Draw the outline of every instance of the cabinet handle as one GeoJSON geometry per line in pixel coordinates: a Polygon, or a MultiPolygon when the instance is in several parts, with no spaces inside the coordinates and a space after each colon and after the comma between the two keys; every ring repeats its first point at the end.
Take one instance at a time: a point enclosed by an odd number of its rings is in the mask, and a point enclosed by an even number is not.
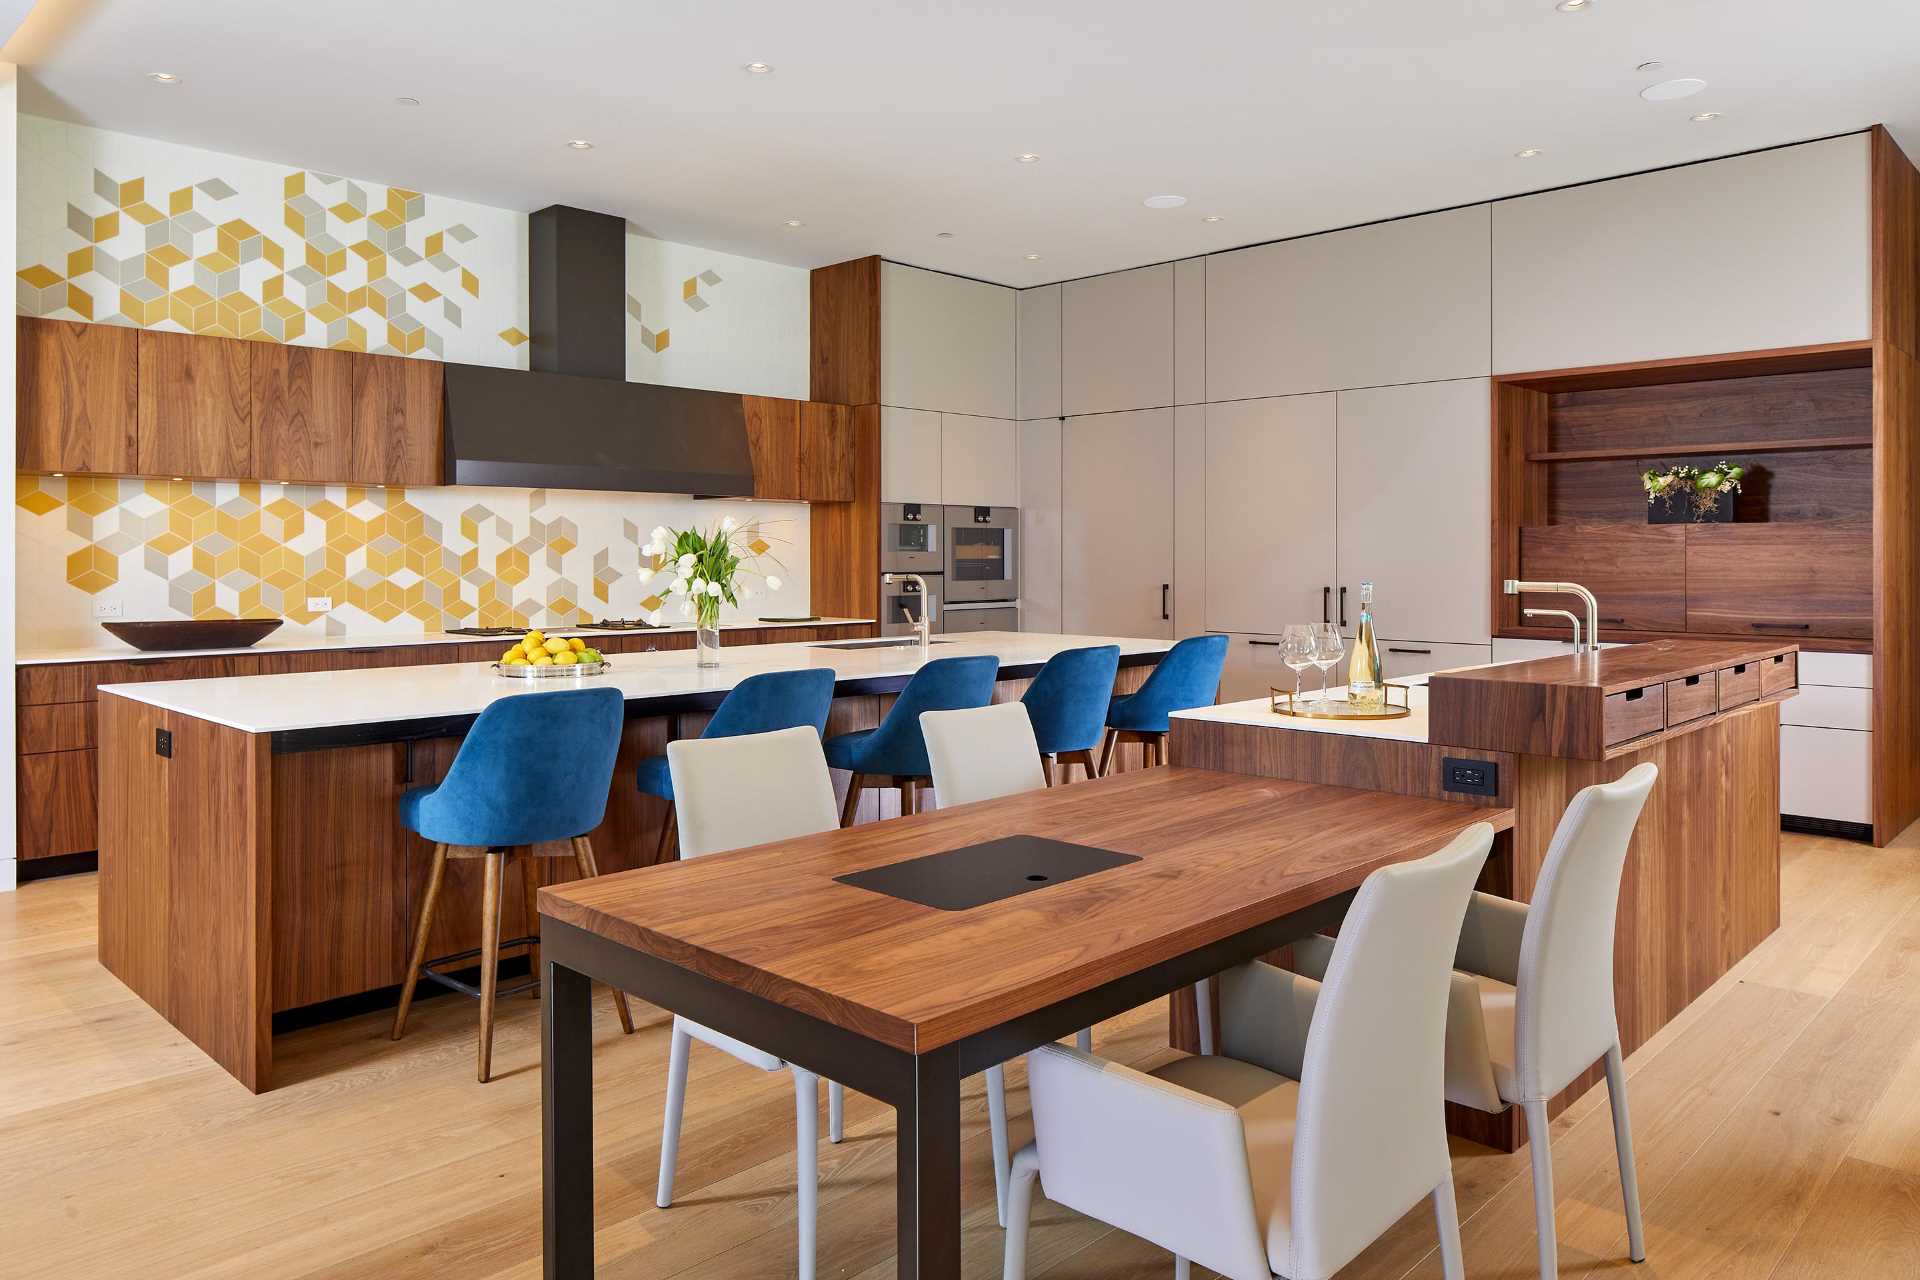
{"type": "Polygon", "coordinates": [[[1602,623],[1611,624],[1624,625],[1625,621],[1624,616],[1598,616],[1597,621],[1602,623]]]}
{"type": "Polygon", "coordinates": [[[1170,583],[1162,583],[1161,588],[1161,614],[1162,620],[1170,620],[1169,601],[1170,583]]]}
{"type": "Polygon", "coordinates": [[[1433,651],[1429,648],[1417,648],[1389,646],[1388,652],[1397,654],[1432,655],[1433,651]]]}
{"type": "Polygon", "coordinates": [[[1280,648],[1280,641],[1250,639],[1246,642],[1251,646],[1280,648]]]}
{"type": "Polygon", "coordinates": [[[1331,586],[1323,586],[1323,623],[1331,621],[1330,606],[1331,586]]]}
{"type": "Polygon", "coordinates": [[[1756,629],[1781,629],[1810,631],[1811,623],[1761,622],[1752,622],[1751,626],[1756,629]]]}
{"type": "Polygon", "coordinates": [[[1339,624],[1343,629],[1348,625],[1345,613],[1345,606],[1348,587],[1342,585],[1339,589],[1339,624]]]}

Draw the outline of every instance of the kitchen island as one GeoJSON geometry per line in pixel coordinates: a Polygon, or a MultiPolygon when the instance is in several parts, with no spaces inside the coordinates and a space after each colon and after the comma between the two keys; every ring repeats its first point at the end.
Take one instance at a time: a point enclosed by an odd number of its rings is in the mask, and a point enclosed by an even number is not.
{"type": "MultiPolygon", "coordinates": [[[[1559,819],[1575,793],[1651,760],[1661,771],[1629,848],[1616,926],[1615,999],[1623,1049],[1630,1054],[1779,926],[1779,704],[1797,690],[1797,647],[1776,641],[1663,640],[1582,655],[1445,671],[1407,682],[1411,715],[1397,719],[1350,722],[1279,715],[1265,698],[1175,714],[1170,746],[1171,763],[1306,782],[1328,783],[1515,811],[1513,829],[1498,839],[1479,888],[1514,900],[1529,901],[1559,819]]],[[[1518,1109],[1492,1116],[1449,1105],[1449,1130],[1512,1151],[1525,1138],[1518,1109]]],[[[1191,999],[1175,1005],[1173,1038],[1182,1048],[1198,1045],[1191,999]]],[[[1556,1113],[1600,1077],[1597,1066],[1551,1104],[1556,1113]]]]}
{"type": "MultiPolygon", "coordinates": [[[[499,677],[486,662],[434,666],[297,673],[100,686],[100,956],[103,964],[248,1088],[271,1088],[274,1016],[335,1002],[381,998],[404,977],[407,946],[421,907],[433,849],[398,823],[397,800],[406,789],[443,778],[467,728],[493,700],[576,682],[530,682],[499,677]]],[[[874,726],[922,660],[910,642],[848,642],[739,646],[725,650],[720,668],[698,669],[691,651],[623,654],[593,684],[618,688],[627,701],[627,721],[605,822],[591,834],[603,873],[648,862],[658,845],[665,805],[635,789],[634,767],[673,738],[696,735],[730,687],[758,672],[824,666],[837,674],[829,734],[874,726]]],[[[983,632],[964,641],[935,639],[933,657],[991,654],[1001,662],[996,699],[1013,699],[1052,654],[1082,645],[1116,643],[1123,651],[1116,692],[1136,689],[1171,641],[983,632]]],[[[430,954],[448,954],[478,945],[479,884],[449,879],[434,917],[430,954]]],[[[504,894],[504,935],[528,932],[522,885],[504,894]]],[[[537,859],[542,884],[569,878],[560,859],[537,859]]],[[[556,743],[551,757],[528,767],[565,769],[568,744],[556,743]]],[[[878,797],[864,801],[866,819],[883,815],[878,797]]]]}

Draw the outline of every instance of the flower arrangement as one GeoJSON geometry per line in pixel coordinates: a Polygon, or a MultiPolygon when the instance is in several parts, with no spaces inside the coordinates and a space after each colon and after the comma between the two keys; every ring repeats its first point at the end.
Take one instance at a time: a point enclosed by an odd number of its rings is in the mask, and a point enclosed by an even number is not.
{"type": "MultiPolygon", "coordinates": [[[[641,553],[653,559],[654,580],[671,575],[664,595],[680,600],[680,617],[693,620],[700,631],[703,650],[708,644],[706,633],[716,633],[711,643],[716,646],[721,604],[738,605],[753,594],[742,575],[760,576],[768,590],[780,590],[781,578],[760,568],[762,559],[781,567],[768,552],[768,536],[757,521],[742,524],[729,515],[709,531],[689,529],[674,530],[663,526],[655,527],[641,553]]],[[[661,614],[657,609],[648,620],[658,625],[661,614]]]]}
{"type": "Polygon", "coordinates": [[[1642,481],[1649,506],[1659,503],[1667,510],[1673,510],[1676,500],[1691,503],[1693,520],[1709,519],[1718,509],[1720,498],[1740,493],[1747,467],[1724,460],[1716,466],[1705,469],[1685,464],[1676,464],[1663,469],[1649,469],[1642,474],[1642,481]]]}

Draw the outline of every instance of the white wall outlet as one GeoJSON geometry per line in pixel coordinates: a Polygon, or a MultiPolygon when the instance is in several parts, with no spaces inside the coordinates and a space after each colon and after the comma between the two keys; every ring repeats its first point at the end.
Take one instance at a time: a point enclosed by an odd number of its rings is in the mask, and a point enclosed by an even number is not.
{"type": "Polygon", "coordinates": [[[117,597],[109,598],[96,598],[93,603],[92,610],[92,617],[98,620],[118,619],[123,617],[123,601],[117,597]]]}
{"type": "Polygon", "coordinates": [[[329,612],[333,606],[331,596],[309,596],[306,600],[306,612],[317,614],[329,612]]]}

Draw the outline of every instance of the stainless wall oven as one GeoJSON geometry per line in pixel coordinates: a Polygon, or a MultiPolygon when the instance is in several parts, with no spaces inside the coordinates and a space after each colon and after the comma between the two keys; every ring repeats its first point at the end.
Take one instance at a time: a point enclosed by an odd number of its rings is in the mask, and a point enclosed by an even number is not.
{"type": "Polygon", "coordinates": [[[881,569],[886,572],[941,573],[944,567],[944,543],[942,535],[943,506],[913,503],[884,503],[880,509],[882,528],[881,569]]]}
{"type": "Polygon", "coordinates": [[[1018,514],[1015,508],[997,507],[948,506],[944,509],[946,530],[945,598],[951,602],[1014,601],[1018,598],[1018,563],[1016,549],[1018,514]]]}

